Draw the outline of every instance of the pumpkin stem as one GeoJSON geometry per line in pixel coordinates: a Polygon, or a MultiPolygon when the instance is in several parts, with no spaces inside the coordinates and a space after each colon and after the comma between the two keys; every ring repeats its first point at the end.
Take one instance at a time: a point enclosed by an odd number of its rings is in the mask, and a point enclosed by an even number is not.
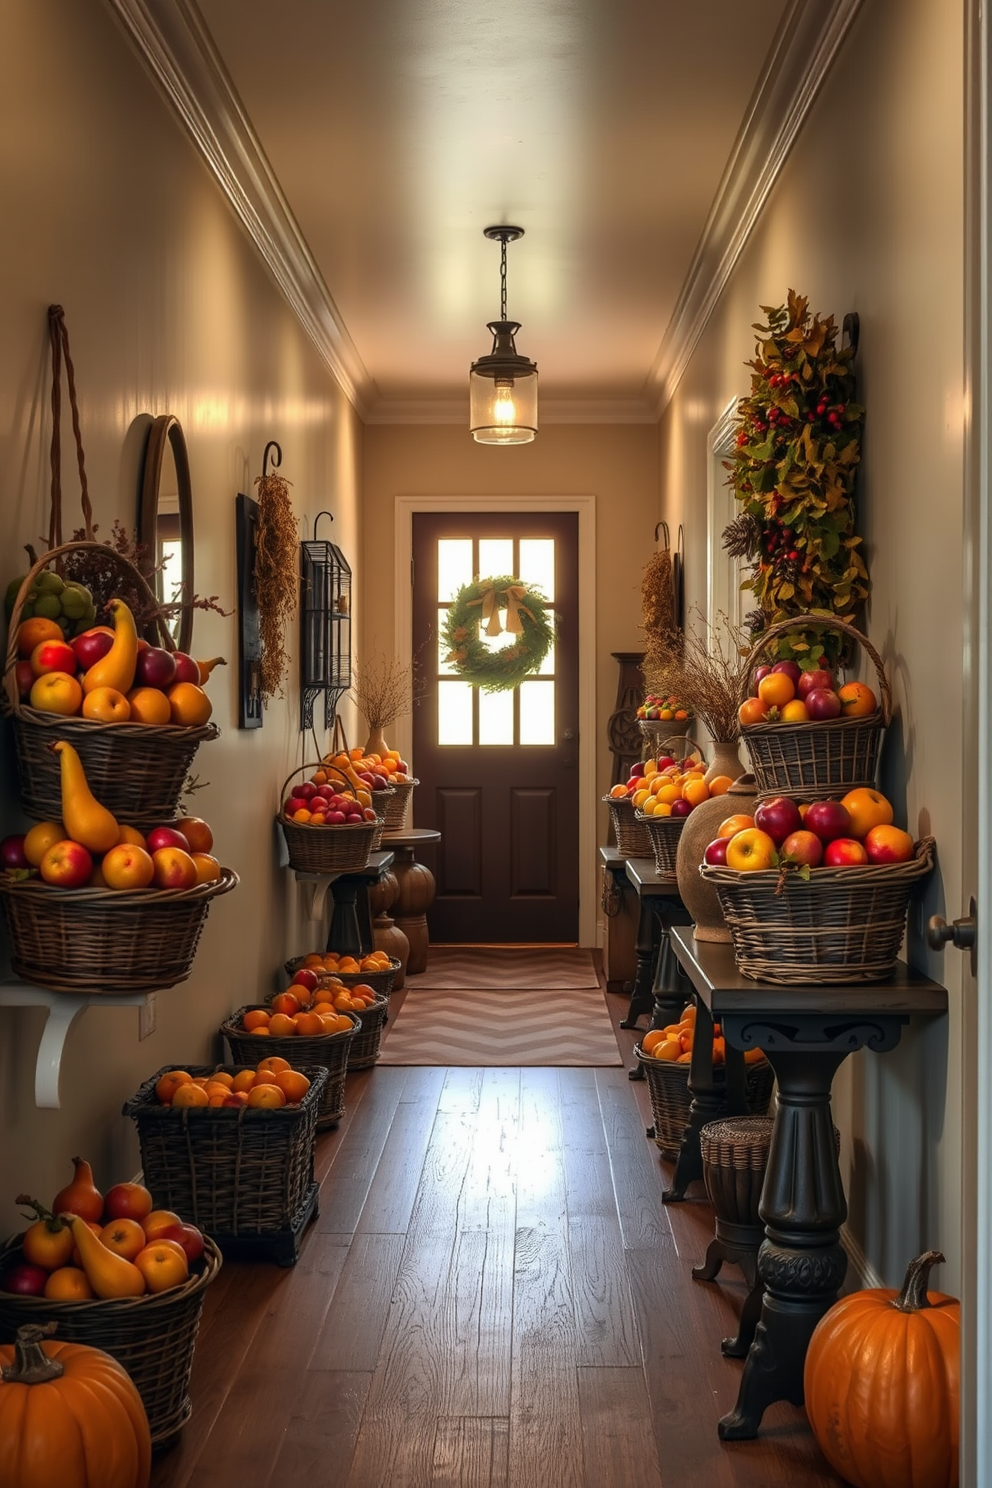
{"type": "Polygon", "coordinates": [[[902,1289],[897,1298],[892,1301],[892,1305],[895,1309],[905,1312],[914,1312],[931,1306],[927,1294],[930,1272],[933,1266],[945,1261],[944,1255],[938,1251],[931,1250],[924,1253],[909,1262],[902,1289]]]}
{"type": "Polygon", "coordinates": [[[62,1377],[64,1370],[61,1362],[45,1354],[42,1346],[43,1340],[56,1332],[57,1323],[51,1322],[45,1325],[25,1325],[19,1328],[16,1335],[14,1363],[10,1366],[3,1367],[0,1374],[4,1382],[30,1385],[44,1383],[62,1377]]]}

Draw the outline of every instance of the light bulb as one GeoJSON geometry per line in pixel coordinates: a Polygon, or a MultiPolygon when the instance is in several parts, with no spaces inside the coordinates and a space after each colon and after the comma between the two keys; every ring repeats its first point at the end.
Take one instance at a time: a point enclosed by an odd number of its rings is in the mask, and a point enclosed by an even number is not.
{"type": "Polygon", "coordinates": [[[494,422],[499,426],[504,427],[514,426],[516,419],[516,408],[512,394],[514,385],[513,380],[495,379],[495,396],[492,408],[494,422]]]}

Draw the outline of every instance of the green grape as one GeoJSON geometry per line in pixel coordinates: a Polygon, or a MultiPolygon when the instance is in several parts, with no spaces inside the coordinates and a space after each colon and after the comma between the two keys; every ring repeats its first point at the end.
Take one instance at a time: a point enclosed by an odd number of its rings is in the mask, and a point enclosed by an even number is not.
{"type": "Polygon", "coordinates": [[[34,582],[39,592],[60,595],[66,586],[63,580],[57,573],[50,571],[42,571],[34,582]]]}
{"type": "Polygon", "coordinates": [[[61,613],[61,604],[59,594],[44,592],[39,594],[34,604],[34,614],[40,616],[54,620],[58,619],[61,613]]]}

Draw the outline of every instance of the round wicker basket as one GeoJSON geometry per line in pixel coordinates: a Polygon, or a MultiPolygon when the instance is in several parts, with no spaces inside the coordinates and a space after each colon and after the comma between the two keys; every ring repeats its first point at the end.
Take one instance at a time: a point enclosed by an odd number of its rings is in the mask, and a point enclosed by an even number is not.
{"type": "MultiPolygon", "coordinates": [[[[114,1357],[128,1373],[139,1392],[148,1417],[153,1450],[161,1450],[175,1444],[192,1411],[188,1389],[205,1290],[216,1277],[222,1265],[221,1253],[213,1241],[206,1237],[204,1256],[183,1285],[170,1291],[119,1300],[59,1301],[0,1292],[0,1342],[13,1343],[18,1327],[28,1323],[57,1322],[59,1340],[97,1347],[114,1357]]],[[[19,1236],[0,1251],[0,1272],[20,1259],[19,1236]]]]}
{"type": "Polygon", "coordinates": [[[242,1025],[244,1016],[258,1006],[268,1011],[264,1004],[243,1006],[219,1027],[229,1046],[233,1063],[250,1065],[263,1056],[274,1055],[288,1059],[294,1069],[302,1067],[321,1067],[327,1070],[327,1079],[321,1091],[317,1112],[317,1130],[336,1126],[344,1112],[344,1089],[351,1045],[362,1030],[357,1014],[345,1014],[351,1021],[351,1029],[329,1034],[311,1035],[296,1035],[283,1038],[267,1037],[262,1048],[258,1037],[245,1030],[242,1025]]]}
{"type": "MultiPolygon", "coordinates": [[[[120,821],[144,831],[169,822],[181,814],[179,803],[190,766],[200,744],[218,737],[219,730],[212,722],[197,728],[129,722],[111,724],[39,711],[20,701],[16,679],[17,646],[16,631],[33,580],[48,566],[70,553],[96,551],[154,604],[158,604],[143,575],[124,557],[102,543],[77,541],[54,548],[35,563],[22,583],[10,618],[2,702],[3,710],[11,716],[23,807],[27,815],[39,820],[60,820],[62,811],[59,758],[48,746],[57,739],[66,739],[79,753],[89,787],[95,796],[120,821]]],[[[159,645],[173,652],[175,645],[164,622],[158,621],[159,645]]]]}
{"type": "Polygon", "coordinates": [[[644,825],[636,820],[634,806],[629,798],[614,798],[606,795],[603,799],[610,810],[618,852],[624,857],[637,858],[651,858],[653,851],[651,840],[644,825]]]}
{"type": "Polygon", "coordinates": [[[397,783],[392,787],[392,795],[386,807],[386,832],[397,832],[403,830],[408,806],[415,787],[420,783],[415,778],[406,781],[397,783]]]}
{"type": "Polygon", "coordinates": [[[650,841],[657,871],[659,875],[674,877],[676,872],[676,857],[683,827],[687,818],[681,817],[648,815],[635,808],[635,820],[644,827],[650,841]]]}
{"type": "MultiPolygon", "coordinates": [[[[689,1119],[692,1096],[688,1089],[689,1063],[658,1060],[643,1052],[641,1045],[636,1044],[634,1053],[644,1071],[648,1086],[654,1120],[654,1141],[666,1156],[676,1158],[689,1119]]],[[[774,1085],[774,1077],[770,1064],[764,1059],[745,1065],[745,1086],[749,1114],[764,1116],[767,1112],[774,1085]]],[[[712,1073],[717,1086],[726,1078],[723,1066],[716,1066],[712,1073]]]]}
{"type": "Polygon", "coordinates": [[[118,891],[97,888],[59,889],[36,878],[14,881],[0,877],[0,895],[10,936],[12,970],[24,980],[58,991],[114,994],[160,990],[175,985],[189,977],[200,934],[212,900],[232,890],[240,880],[233,870],[224,868],[218,881],[183,890],[150,889],[118,891]]]}
{"type": "MultiPolygon", "coordinates": [[[[394,980],[402,964],[397,958],[390,958],[390,968],[378,972],[372,971],[344,973],[328,971],[314,968],[319,978],[340,980],[347,988],[363,984],[370,986],[377,994],[388,997],[393,989],[394,980]]],[[[285,963],[285,969],[291,977],[303,966],[305,957],[297,957],[285,963]]]]}
{"type": "MultiPolygon", "coordinates": [[[[378,813],[375,821],[352,825],[328,824],[313,825],[289,821],[282,812],[276,819],[286,842],[290,867],[299,872],[322,874],[336,874],[361,871],[367,864],[377,832],[381,841],[383,825],[378,813]]],[[[311,770],[321,770],[338,778],[339,782],[351,788],[346,776],[327,761],[301,765],[287,777],[279,793],[280,802],[284,798],[288,785],[295,775],[311,770]]]]}

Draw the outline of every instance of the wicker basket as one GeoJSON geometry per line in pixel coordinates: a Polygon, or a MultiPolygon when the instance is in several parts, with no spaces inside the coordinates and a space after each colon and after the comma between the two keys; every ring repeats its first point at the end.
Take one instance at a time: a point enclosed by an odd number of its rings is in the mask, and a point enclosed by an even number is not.
{"type": "Polygon", "coordinates": [[[362,1031],[357,1014],[346,1014],[351,1020],[352,1028],[331,1034],[311,1035],[295,1035],[283,1038],[268,1037],[260,1053],[260,1040],[240,1026],[245,1015],[257,1006],[268,1012],[266,1005],[245,1005],[220,1025],[220,1030],[226,1039],[235,1063],[249,1065],[264,1055],[276,1055],[288,1059],[294,1069],[302,1067],[321,1067],[328,1073],[318,1102],[317,1130],[336,1126],[344,1112],[344,1090],[351,1046],[362,1031]]]}
{"type": "MultiPolygon", "coordinates": [[[[2,704],[12,719],[23,811],[39,820],[61,820],[60,758],[48,747],[54,740],[65,739],[78,751],[89,787],[97,799],[121,821],[144,831],[169,822],[182,814],[179,803],[189,769],[200,743],[217,738],[219,731],[212,722],[198,728],[130,722],[112,724],[76,717],[66,717],[33,709],[20,702],[16,679],[16,631],[33,579],[60,557],[82,551],[95,551],[115,566],[154,603],[158,603],[140,572],[125,558],[99,542],[77,542],[55,547],[33,566],[21,585],[10,619],[2,704]]],[[[159,645],[171,651],[176,648],[166,626],[159,620],[159,645]]]]}
{"type": "MultiPolygon", "coordinates": [[[[397,958],[390,958],[390,968],[380,971],[342,973],[327,971],[317,967],[313,968],[319,977],[339,980],[348,988],[361,984],[368,985],[379,995],[388,997],[392,991],[395,978],[402,964],[397,958]]],[[[303,967],[305,957],[298,957],[285,963],[285,969],[291,977],[303,967]]]]}
{"type": "Polygon", "coordinates": [[[912,886],[933,869],[934,839],[928,836],[916,844],[914,857],[905,863],[812,869],[806,882],[796,872],[783,876],[776,870],[745,872],[702,864],[700,874],[713,885],[730,931],[738,968],[744,977],[784,984],[850,984],[887,978],[895,967],[903,937],[912,886]]]}
{"type": "Polygon", "coordinates": [[[12,882],[0,876],[0,894],[10,936],[12,969],[22,979],[57,991],[117,994],[166,989],[188,978],[200,935],[211,901],[237,886],[238,874],[225,867],[218,881],[183,890],[148,889],[119,891],[96,888],[62,890],[35,878],[12,882]]]}
{"type": "MultiPolygon", "coordinates": [[[[312,825],[288,820],[281,812],[276,819],[283,833],[289,857],[289,866],[300,872],[322,874],[337,874],[360,871],[366,867],[377,830],[381,839],[382,827],[379,820],[352,825],[312,825]]],[[[280,802],[284,799],[288,785],[295,775],[311,770],[333,772],[351,789],[346,777],[334,766],[326,762],[301,765],[287,777],[280,792],[280,802]]]]}
{"type": "Polygon", "coordinates": [[[386,808],[386,832],[399,832],[403,830],[408,806],[414,789],[420,782],[414,778],[406,781],[397,783],[392,787],[392,794],[386,808]]]}
{"type": "Polygon", "coordinates": [[[348,1046],[347,1067],[349,1071],[373,1067],[378,1061],[383,1028],[388,1020],[388,996],[380,994],[372,1005],[355,1013],[360,1025],[360,1030],[348,1046]]]}
{"type": "MultiPolygon", "coordinates": [[[[690,1064],[659,1060],[645,1054],[638,1043],[634,1052],[646,1076],[654,1120],[654,1141],[666,1156],[676,1158],[689,1119],[692,1097],[688,1087],[690,1064]]],[[[767,1059],[745,1064],[745,1085],[748,1110],[751,1115],[766,1115],[770,1103],[774,1082],[772,1069],[767,1059]]],[[[724,1066],[716,1066],[713,1072],[715,1084],[719,1085],[725,1081],[724,1066]]]]}
{"type": "MultiPolygon", "coordinates": [[[[156,1206],[178,1212],[223,1244],[223,1237],[266,1236],[291,1230],[313,1186],[315,1126],[327,1071],[322,1067],[301,1067],[312,1083],[299,1106],[268,1109],[245,1107],[176,1107],[160,1104],[154,1089],[158,1078],[175,1066],[166,1066],[146,1081],[122,1109],[137,1126],[144,1182],[153,1194],[156,1206]]],[[[221,1069],[233,1074],[256,1065],[183,1066],[192,1076],[207,1076],[221,1069]]]]}
{"type": "MultiPolygon", "coordinates": [[[[206,1287],[216,1278],[222,1263],[220,1251],[210,1239],[206,1239],[204,1257],[183,1285],[170,1291],[119,1300],[55,1301],[0,1292],[0,1342],[13,1343],[18,1328],[29,1323],[57,1322],[57,1340],[99,1348],[114,1357],[130,1376],[141,1396],[148,1418],[153,1450],[172,1447],[192,1413],[188,1390],[196,1340],[206,1287]]],[[[0,1253],[0,1271],[21,1259],[19,1238],[8,1243],[0,1253]]]]}
{"type": "Polygon", "coordinates": [[[760,724],[743,726],[741,731],[748,750],[759,796],[786,794],[809,800],[842,795],[853,788],[875,786],[882,738],[891,716],[891,694],[881,657],[862,633],[845,622],[817,615],[800,615],[771,626],[761,635],[751,653],[745,675],[750,675],[751,666],[779,636],[802,627],[815,626],[837,631],[856,641],[875,665],[880,705],[874,713],[856,718],[840,718],[824,722],[793,724],[760,724]]]}
{"type": "Polygon", "coordinates": [[[630,798],[615,798],[607,796],[602,798],[609,807],[618,851],[623,857],[636,858],[651,858],[653,850],[651,840],[645,827],[635,819],[635,811],[630,798]]]}
{"type": "Polygon", "coordinates": [[[647,815],[635,808],[635,820],[643,826],[649,838],[658,875],[675,877],[676,869],[676,857],[683,826],[687,818],[681,817],[647,815]]]}

